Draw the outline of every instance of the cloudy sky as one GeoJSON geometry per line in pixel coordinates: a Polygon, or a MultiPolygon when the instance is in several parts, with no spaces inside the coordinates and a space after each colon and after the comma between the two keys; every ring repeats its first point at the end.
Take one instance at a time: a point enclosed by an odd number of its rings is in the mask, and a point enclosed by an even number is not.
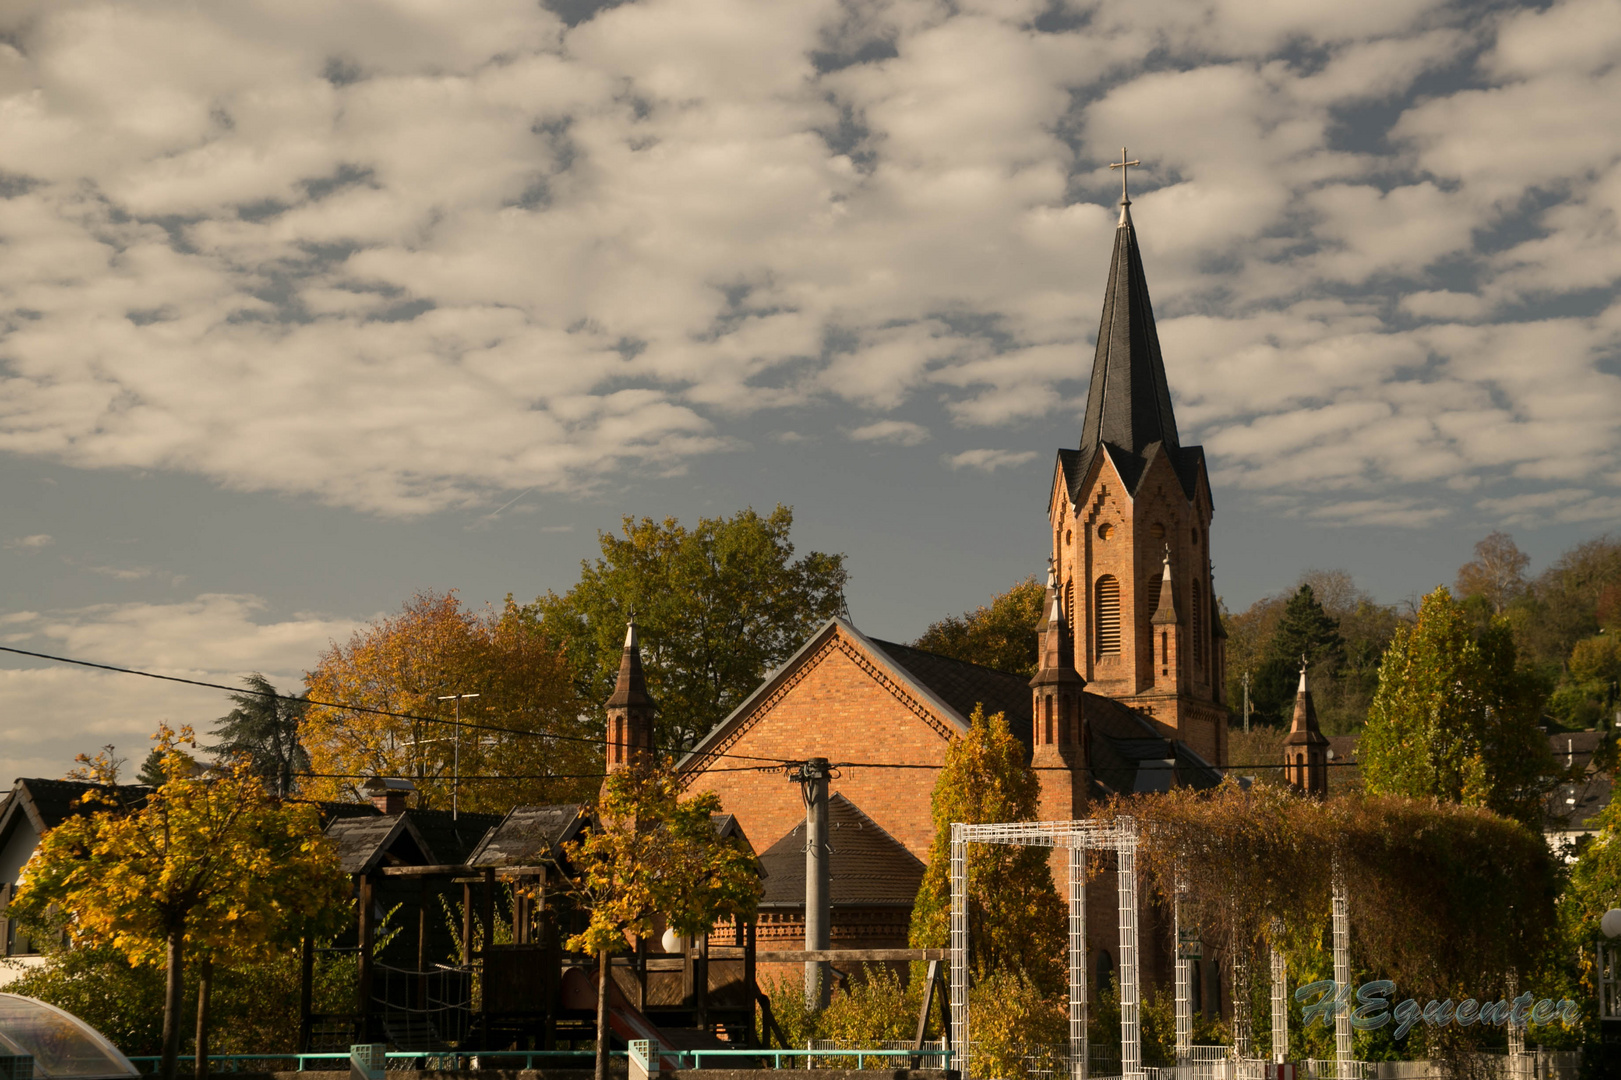
{"type": "MultiPolygon", "coordinates": [[[[472,604],[568,587],[597,535],[625,514],[692,517],[791,502],[801,545],[848,553],[856,622],[901,639],[1041,568],[1052,451],[1076,443],[1119,187],[1105,163],[1131,147],[1135,211],[1184,441],[1207,446],[1215,488],[1217,589],[1236,609],[1313,567],[1344,567],[1388,602],[1449,580],[1476,538],[1503,526],[1543,565],[1567,545],[1621,522],[1621,302],[1621,0],[1522,5],[1403,0],[1134,1],[592,0],[243,0],[230,4],[11,0],[0,8],[0,640],[15,646],[228,681],[256,668],[291,684],[329,641],[422,588],[457,588],[472,604]]],[[[0,665],[0,773],[59,775],[75,751],[112,740],[136,757],[158,718],[205,724],[224,710],[220,696],[13,660],[0,665]]]]}

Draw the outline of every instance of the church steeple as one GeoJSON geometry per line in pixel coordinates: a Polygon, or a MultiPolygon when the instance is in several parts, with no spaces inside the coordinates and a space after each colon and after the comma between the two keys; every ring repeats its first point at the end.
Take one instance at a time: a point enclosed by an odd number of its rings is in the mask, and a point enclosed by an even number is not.
{"type": "Polygon", "coordinates": [[[1296,790],[1315,796],[1327,796],[1327,761],[1328,741],[1320,730],[1312,696],[1308,684],[1306,663],[1303,656],[1291,731],[1284,741],[1285,775],[1296,790]]]}
{"type": "Polygon", "coordinates": [[[1225,655],[1212,580],[1210,531],[1213,509],[1202,447],[1183,445],[1178,432],[1125,179],[1135,162],[1122,150],[1122,192],[1079,448],[1059,451],[1046,505],[1054,576],[1077,674],[1086,680],[1088,693],[1109,697],[1153,718],[1159,727],[1218,765],[1226,761],[1225,655]]]}
{"type": "Polygon", "coordinates": [[[633,611],[629,619],[615,689],[605,703],[607,718],[607,771],[611,772],[650,760],[653,751],[655,703],[647,691],[633,611]]]}
{"type": "Polygon", "coordinates": [[[1161,442],[1174,458],[1180,446],[1156,327],[1123,177],[1121,208],[1099,329],[1080,448],[1083,453],[1096,450],[1101,441],[1140,456],[1151,443],[1161,442]]]}

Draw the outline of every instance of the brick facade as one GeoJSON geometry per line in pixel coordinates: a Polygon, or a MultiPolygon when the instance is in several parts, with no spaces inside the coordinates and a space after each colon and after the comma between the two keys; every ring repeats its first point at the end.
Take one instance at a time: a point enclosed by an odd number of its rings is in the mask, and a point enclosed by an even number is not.
{"type": "MultiPolygon", "coordinates": [[[[949,737],[962,729],[958,723],[889,671],[889,665],[838,623],[830,623],[796,663],[784,669],[752,709],[732,718],[710,751],[739,757],[712,757],[683,766],[692,778],[689,791],[715,791],[727,812],[736,814],[761,850],[804,820],[805,812],[798,786],[788,781],[781,771],[718,771],[748,769],[747,755],[777,760],[825,757],[832,761],[942,765],[949,737]]],[[[841,768],[830,784],[830,792],[842,793],[920,859],[926,859],[932,836],[929,807],[935,773],[931,770],[864,769],[858,766],[841,768]]]]}

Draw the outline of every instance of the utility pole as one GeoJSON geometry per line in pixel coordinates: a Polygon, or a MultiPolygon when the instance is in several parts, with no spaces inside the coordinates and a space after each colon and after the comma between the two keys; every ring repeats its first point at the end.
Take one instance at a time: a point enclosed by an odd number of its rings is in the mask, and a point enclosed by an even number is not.
{"type": "Polygon", "coordinates": [[[1243,680],[1244,695],[1243,714],[1243,729],[1246,734],[1250,731],[1250,717],[1251,713],[1250,694],[1250,672],[1246,670],[1243,680]]]}
{"type": "MultiPolygon", "coordinates": [[[[789,767],[789,779],[800,784],[806,808],[805,947],[806,951],[830,949],[830,870],[827,837],[828,782],[832,771],[827,758],[813,758],[789,767]]],[[[807,1008],[819,1010],[828,1004],[831,990],[826,961],[807,961],[805,965],[805,1001],[807,1008]]]]}
{"type": "Polygon", "coordinates": [[[454,700],[456,723],[454,734],[452,804],[453,822],[458,821],[459,775],[459,752],[461,723],[460,718],[460,703],[463,698],[476,698],[481,695],[477,693],[457,694],[441,696],[437,700],[454,700]]]}

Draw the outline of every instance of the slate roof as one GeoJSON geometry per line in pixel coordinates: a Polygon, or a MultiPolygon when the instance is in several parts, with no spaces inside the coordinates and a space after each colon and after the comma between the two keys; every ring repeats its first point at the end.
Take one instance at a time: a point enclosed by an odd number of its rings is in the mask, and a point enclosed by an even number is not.
{"type": "Polygon", "coordinates": [[[1110,264],[1079,449],[1059,458],[1070,483],[1072,500],[1100,448],[1107,448],[1129,491],[1134,494],[1154,455],[1166,454],[1191,500],[1203,461],[1201,448],[1181,446],[1135,228],[1127,207],[1123,206],[1110,264]]]}
{"type": "MultiPolygon", "coordinates": [[[[133,807],[141,803],[151,789],[142,785],[105,785],[82,781],[35,778],[18,778],[0,808],[0,841],[9,836],[13,823],[20,815],[28,820],[36,834],[41,834],[84,810],[79,802],[90,791],[112,792],[124,806],[133,807]]],[[[93,807],[98,810],[106,805],[98,803],[93,807]]]]}
{"type": "Polygon", "coordinates": [[[537,866],[558,859],[561,854],[561,845],[576,838],[587,821],[579,804],[516,806],[487,832],[468,857],[467,865],[478,867],[537,866]]]}
{"type": "Polygon", "coordinates": [[[411,809],[405,812],[426,842],[433,850],[440,864],[463,864],[490,830],[501,823],[504,815],[496,814],[461,812],[458,819],[454,819],[451,811],[411,809]]]}
{"type": "MultiPolygon", "coordinates": [[[[828,841],[830,848],[831,904],[835,907],[866,906],[911,906],[923,878],[924,864],[843,795],[835,792],[828,801],[828,841]]],[[[767,875],[760,907],[766,909],[804,909],[805,892],[805,827],[802,821],[759,857],[767,875]]]]}
{"type": "MultiPolygon", "coordinates": [[[[705,766],[708,747],[718,742],[804,658],[833,632],[841,632],[867,649],[959,731],[964,731],[975,703],[983,702],[986,713],[1004,712],[1012,732],[1029,751],[1032,741],[1031,718],[1032,695],[1026,678],[901,645],[869,638],[844,621],[835,619],[820,627],[782,667],[772,673],[723,721],[710,731],[680,763],[681,772],[705,766]]],[[[1219,784],[1222,773],[1182,743],[1166,739],[1149,719],[1115,700],[1084,692],[1084,708],[1090,731],[1094,795],[1159,789],[1174,775],[1176,784],[1203,789],[1219,784]]]]}
{"type": "Polygon", "coordinates": [[[1083,711],[1089,736],[1088,757],[1092,770],[1091,787],[1094,795],[1124,794],[1168,790],[1172,784],[1205,790],[1221,783],[1222,772],[1180,741],[1165,738],[1149,720],[1116,700],[1083,691],[1083,711]]]}
{"type": "Polygon", "coordinates": [[[1030,730],[1032,694],[1027,678],[954,659],[892,642],[869,638],[869,642],[925,685],[965,719],[970,716],[976,704],[983,704],[986,716],[1002,711],[1015,734],[1028,745],[1032,739],[1030,730]]]}
{"type": "Polygon", "coordinates": [[[342,871],[352,874],[368,873],[384,865],[434,865],[442,862],[414,826],[406,812],[398,815],[377,814],[371,817],[346,817],[331,821],[324,833],[335,843],[342,871]]]}

